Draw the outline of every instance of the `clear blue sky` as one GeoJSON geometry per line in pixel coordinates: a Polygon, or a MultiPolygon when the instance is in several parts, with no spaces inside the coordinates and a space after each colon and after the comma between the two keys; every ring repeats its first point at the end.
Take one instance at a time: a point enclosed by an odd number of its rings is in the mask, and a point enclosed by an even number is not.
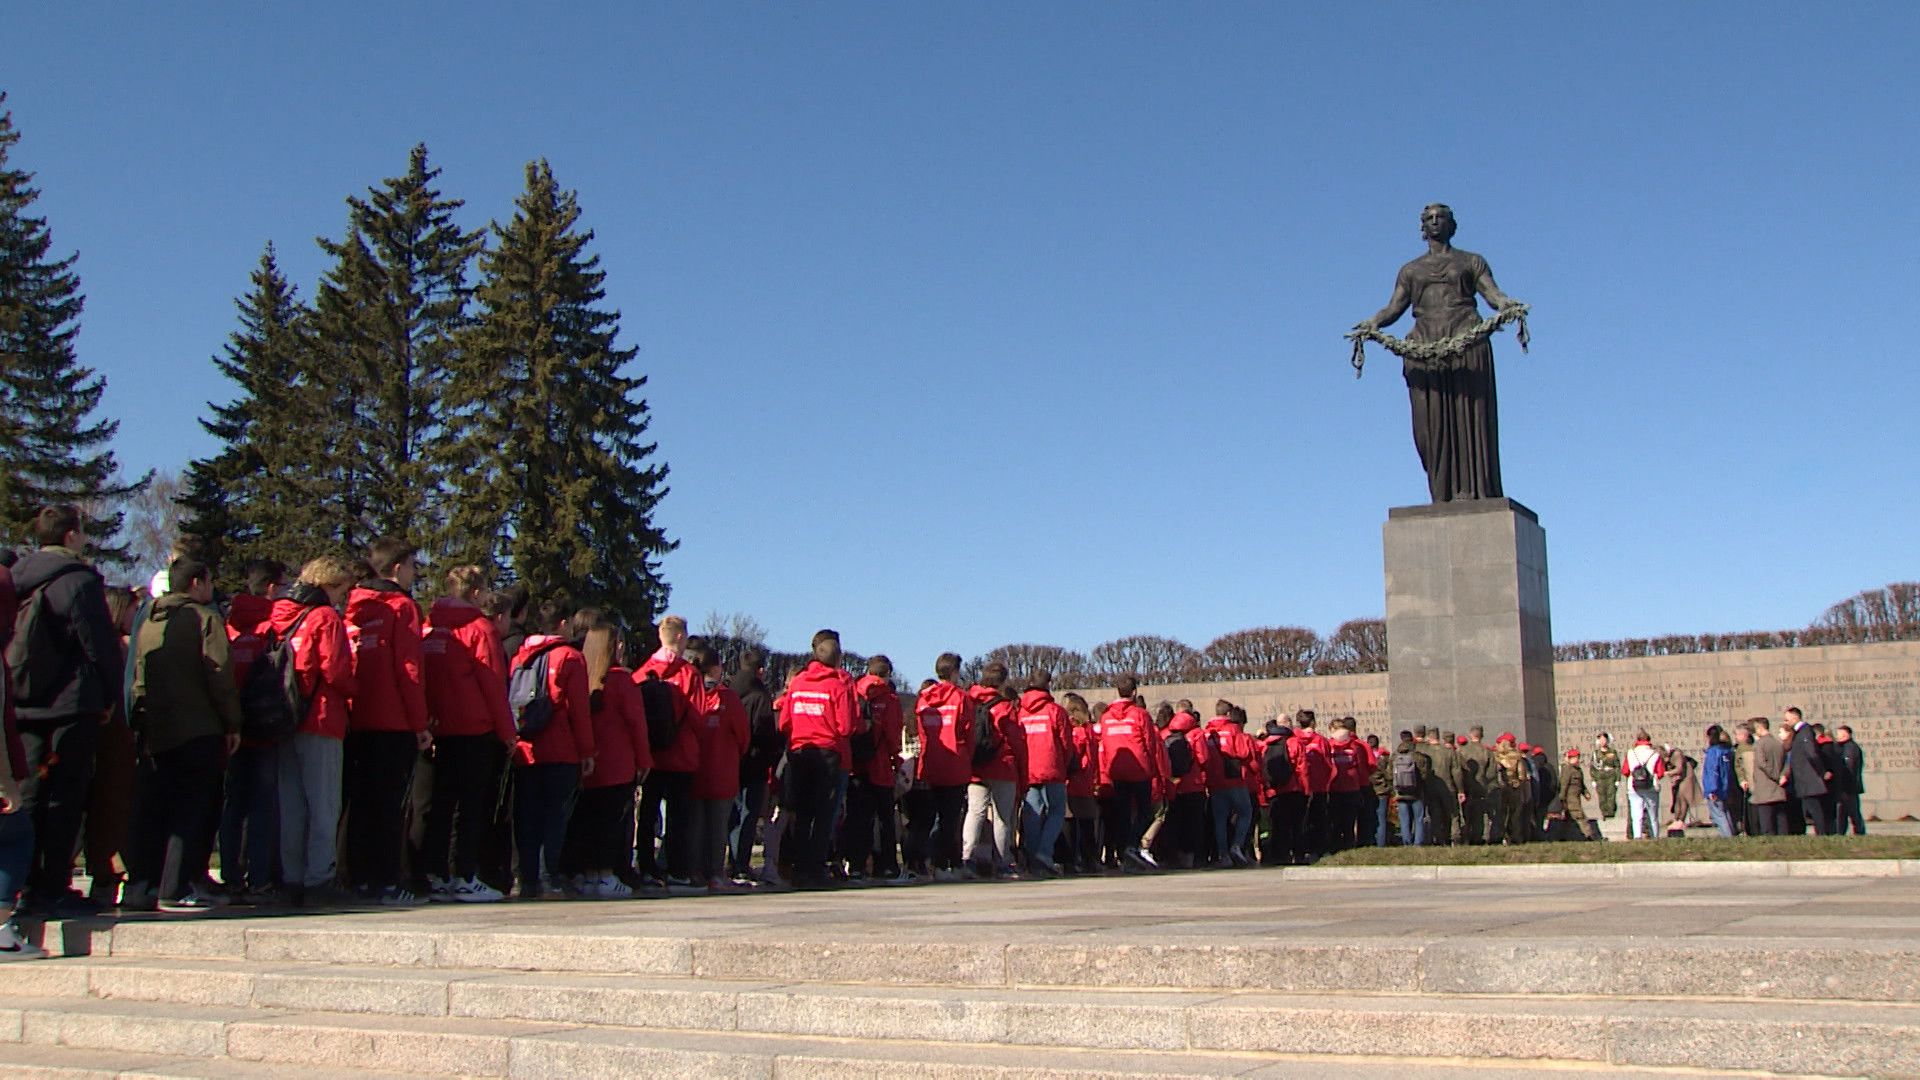
{"type": "Polygon", "coordinates": [[[1915,331],[1920,7],[1912,4],[574,4],[74,4],[13,4],[0,37],[0,75],[60,250],[77,250],[88,300],[81,355],[106,375],[125,466],[176,468],[212,447],[192,420],[229,391],[210,366],[261,247],[271,239],[305,295],[324,266],[312,238],[342,232],[345,197],[404,169],[408,146],[425,140],[471,226],[508,214],[527,159],[544,156],[579,193],[643,371],[672,488],[658,519],[684,546],[664,563],[678,612],[750,611],[789,649],[823,624],[918,676],[935,655],[1026,639],[1084,648],[1127,633],[1162,632],[1194,643],[1252,624],[1334,625],[1383,610],[1380,529],[1388,506],[1426,501],[1398,369],[1379,352],[1356,383],[1340,333],[1386,301],[1396,267],[1419,252],[1418,209],[1445,200],[1508,292],[1535,305],[1533,354],[1498,340],[1505,484],[1548,528],[1556,639],[1801,626],[1850,593],[1917,575],[1920,374],[1915,331]]]}

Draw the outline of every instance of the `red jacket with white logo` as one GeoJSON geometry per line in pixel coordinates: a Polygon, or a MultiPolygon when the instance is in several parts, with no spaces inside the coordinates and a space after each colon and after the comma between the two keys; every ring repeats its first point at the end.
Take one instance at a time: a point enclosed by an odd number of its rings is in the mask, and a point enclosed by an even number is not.
{"type": "Polygon", "coordinates": [[[1184,739],[1190,748],[1192,763],[1186,774],[1172,779],[1172,795],[1204,794],[1208,791],[1207,776],[1214,754],[1195,716],[1185,712],[1176,714],[1166,730],[1162,732],[1162,754],[1166,753],[1165,748],[1166,738],[1177,737],[1184,739]]]}
{"type": "Polygon", "coordinates": [[[307,715],[296,732],[343,740],[348,728],[348,703],[355,690],[353,658],[341,613],[323,601],[313,607],[291,599],[280,599],[273,602],[270,625],[277,636],[284,637],[297,621],[300,629],[290,639],[294,666],[309,702],[307,715]]]}
{"type": "Polygon", "coordinates": [[[1211,751],[1207,766],[1207,787],[1210,792],[1219,792],[1237,788],[1251,789],[1257,786],[1256,775],[1259,767],[1260,749],[1254,740],[1229,717],[1215,717],[1208,722],[1202,733],[1211,751]],[[1229,758],[1238,764],[1239,777],[1227,777],[1229,758]]]}
{"type": "Polygon", "coordinates": [[[904,738],[904,717],[898,694],[889,680],[866,674],[855,683],[855,690],[860,700],[866,703],[874,734],[875,756],[865,767],[867,781],[872,784],[890,787],[894,784],[904,738]]]}
{"type": "Polygon", "coordinates": [[[1098,720],[1096,733],[1099,752],[1099,779],[1104,785],[1120,781],[1163,780],[1162,761],[1165,750],[1157,745],[1159,734],[1146,710],[1127,699],[1111,703],[1098,720]]]}
{"type": "Polygon", "coordinates": [[[421,732],[427,730],[428,719],[424,686],[424,656],[419,608],[405,592],[391,582],[376,579],[351,590],[346,609],[346,627],[353,654],[356,691],[350,703],[350,727],[351,731],[421,732]]]}
{"type": "Polygon", "coordinates": [[[730,800],[737,796],[740,786],[740,762],[749,744],[749,718],[745,707],[735,692],[724,684],[707,688],[708,710],[697,724],[700,741],[700,765],[694,776],[692,798],[710,800],[730,800]]]}
{"type": "Polygon", "coordinates": [[[595,756],[597,747],[592,719],[587,669],[583,655],[570,643],[553,635],[535,635],[527,637],[512,662],[515,670],[525,665],[545,646],[554,645],[547,653],[547,691],[553,706],[553,712],[544,728],[530,739],[519,738],[516,747],[517,760],[525,764],[576,763],[595,756]]]}
{"type": "Polygon", "coordinates": [[[471,603],[452,597],[440,597],[430,608],[430,625],[422,642],[425,665],[425,690],[429,716],[435,736],[467,736],[494,735],[510,747],[516,742],[515,727],[507,705],[507,662],[490,617],[471,603]]]}
{"type": "Polygon", "coordinates": [[[262,653],[264,644],[261,633],[270,623],[273,602],[268,598],[242,592],[232,597],[226,621],[233,675],[236,685],[243,686],[253,661],[262,653]]]}
{"type": "Polygon", "coordinates": [[[1067,782],[1069,765],[1074,755],[1073,735],[1069,715],[1047,690],[1029,689],[1020,698],[1016,716],[1025,750],[1026,783],[1033,786],[1067,782]]]}
{"type": "Polygon", "coordinates": [[[849,673],[814,660],[790,682],[779,710],[778,727],[788,736],[789,748],[814,747],[837,751],[844,766],[850,764],[850,737],[861,729],[855,698],[854,682],[849,673]]]}
{"type": "Polygon", "coordinates": [[[1333,768],[1327,752],[1327,740],[1310,729],[1300,728],[1295,730],[1288,744],[1288,753],[1294,764],[1294,775],[1281,792],[1305,794],[1311,796],[1327,793],[1332,777],[1333,768]]]}
{"type": "Polygon", "coordinates": [[[973,703],[965,690],[951,683],[939,682],[921,691],[916,707],[920,738],[919,779],[932,787],[965,786],[972,777],[973,721],[973,703]]]}
{"type": "Polygon", "coordinates": [[[642,682],[651,674],[670,684],[677,691],[674,704],[677,733],[674,744],[655,753],[654,768],[669,772],[696,772],[699,766],[699,723],[708,708],[703,677],[692,665],[677,655],[663,648],[655,652],[634,674],[636,683],[642,682]]]}
{"type": "Polygon", "coordinates": [[[1365,743],[1357,738],[1349,738],[1345,743],[1332,739],[1327,739],[1326,748],[1332,772],[1328,790],[1337,793],[1352,793],[1370,785],[1371,775],[1374,765],[1374,760],[1365,743]]]}
{"type": "Polygon", "coordinates": [[[1018,722],[1016,705],[1002,696],[999,690],[976,684],[966,691],[974,704],[987,706],[997,736],[998,752],[986,763],[973,769],[971,779],[976,782],[1007,781],[1020,785],[1025,783],[1026,753],[1025,741],[1018,722]]]}
{"type": "Polygon", "coordinates": [[[634,782],[640,770],[651,768],[652,762],[643,703],[631,672],[613,665],[608,671],[599,696],[599,708],[592,708],[592,694],[589,688],[589,706],[594,737],[595,765],[592,774],[582,779],[582,788],[604,788],[634,782]]]}

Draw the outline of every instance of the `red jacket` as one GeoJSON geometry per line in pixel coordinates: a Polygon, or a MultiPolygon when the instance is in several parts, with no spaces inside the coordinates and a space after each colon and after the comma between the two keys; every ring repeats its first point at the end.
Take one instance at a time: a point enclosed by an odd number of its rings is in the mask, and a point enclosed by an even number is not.
{"type": "Polygon", "coordinates": [[[643,703],[631,673],[620,666],[609,667],[599,698],[599,708],[592,708],[592,695],[589,688],[589,707],[594,738],[595,766],[592,774],[582,779],[583,788],[604,788],[634,782],[640,770],[650,769],[652,762],[643,703]]]}
{"type": "Polygon", "coordinates": [[[985,764],[973,769],[971,779],[975,782],[1010,781],[1023,786],[1026,782],[1026,751],[1025,740],[1018,721],[1016,704],[1002,697],[999,690],[976,684],[967,690],[968,697],[977,705],[986,705],[993,723],[998,745],[998,753],[985,764]]]}
{"type": "Polygon", "coordinates": [[[233,676],[237,686],[243,686],[253,661],[261,654],[264,643],[260,634],[270,621],[273,602],[268,598],[242,592],[232,597],[226,621],[233,676]]]}
{"type": "Polygon", "coordinates": [[[1099,781],[1105,785],[1120,781],[1163,780],[1162,759],[1165,750],[1157,746],[1158,733],[1145,709],[1128,700],[1119,700],[1109,705],[1096,723],[1096,735],[1099,752],[1099,781]]]}
{"type": "Polygon", "coordinates": [[[516,759],[524,764],[575,763],[595,756],[597,747],[591,713],[586,664],[579,650],[563,639],[549,635],[533,635],[526,638],[514,660],[516,670],[532,659],[534,653],[555,642],[562,642],[547,652],[547,690],[553,705],[553,712],[546,726],[530,739],[520,737],[516,746],[516,759]]]}
{"type": "Polygon", "coordinates": [[[677,733],[674,744],[655,753],[653,767],[661,771],[692,773],[699,768],[699,722],[708,710],[703,676],[687,661],[663,648],[657,651],[634,673],[636,683],[642,682],[651,674],[677,689],[674,705],[677,733]]]}
{"type": "Polygon", "coordinates": [[[350,728],[354,731],[419,732],[427,730],[428,719],[424,686],[424,656],[418,607],[406,593],[391,582],[376,580],[352,589],[346,607],[346,629],[353,652],[356,692],[350,702],[350,728]]]}
{"type": "Polygon", "coordinates": [[[1327,793],[1332,777],[1333,767],[1327,752],[1326,739],[1309,729],[1299,727],[1288,741],[1288,752],[1294,766],[1294,776],[1281,791],[1312,796],[1327,793]]]}
{"type": "Polygon", "coordinates": [[[1069,778],[1069,767],[1074,755],[1073,732],[1068,714],[1046,690],[1031,689],[1022,694],[1016,714],[1024,745],[1026,765],[1026,783],[1034,786],[1053,783],[1065,783],[1069,778]]]}
{"type": "Polygon", "coordinates": [[[1365,743],[1357,738],[1351,738],[1344,743],[1331,739],[1326,740],[1326,750],[1332,771],[1328,790],[1337,793],[1352,793],[1370,785],[1374,760],[1365,743]]]}
{"type": "Polygon", "coordinates": [[[1069,796],[1091,797],[1096,794],[1099,755],[1095,724],[1072,725],[1070,732],[1074,765],[1067,780],[1067,792],[1069,796]]]}
{"type": "Polygon", "coordinates": [[[353,656],[341,613],[323,601],[312,607],[291,599],[274,600],[270,622],[273,632],[282,636],[305,614],[298,632],[290,640],[294,665],[309,700],[308,714],[296,732],[343,740],[348,728],[348,703],[355,691],[353,656]]]}
{"type": "Polygon", "coordinates": [[[694,776],[692,798],[711,800],[731,800],[738,794],[740,786],[740,761],[747,749],[750,737],[748,714],[739,697],[728,687],[721,685],[708,689],[709,708],[697,725],[700,741],[700,767],[694,776]]]}
{"type": "Polygon", "coordinates": [[[1162,754],[1166,753],[1164,748],[1167,737],[1180,737],[1186,741],[1191,751],[1192,765],[1185,774],[1172,780],[1172,795],[1204,794],[1208,791],[1207,778],[1214,754],[1195,717],[1188,713],[1178,713],[1162,733],[1162,754]]]}
{"type": "Polygon", "coordinates": [[[972,777],[973,719],[973,702],[963,689],[951,683],[939,682],[921,692],[916,707],[920,741],[920,756],[918,760],[918,779],[934,787],[965,786],[972,777]]]}
{"type": "Polygon", "coordinates": [[[779,711],[778,726],[788,737],[789,748],[815,747],[837,751],[844,766],[850,764],[850,737],[861,729],[852,676],[842,669],[829,667],[814,659],[789,684],[779,711]]]}
{"type": "Polygon", "coordinates": [[[1252,789],[1257,786],[1256,778],[1259,767],[1260,749],[1253,739],[1229,717],[1213,717],[1203,729],[1203,737],[1208,741],[1210,752],[1206,772],[1207,789],[1212,793],[1238,788],[1252,789]],[[1228,758],[1237,762],[1239,775],[1236,779],[1227,776],[1228,758]]]}
{"type": "Polygon", "coordinates": [[[432,729],[436,736],[473,736],[493,734],[510,747],[516,742],[515,726],[507,705],[507,663],[491,619],[477,606],[453,597],[441,597],[434,602],[430,611],[430,626],[422,642],[425,664],[425,693],[432,729]]]}
{"type": "Polygon", "coordinates": [[[894,784],[904,737],[904,719],[899,697],[890,681],[873,675],[860,677],[854,686],[859,699],[866,702],[874,734],[875,756],[866,767],[866,779],[872,784],[890,787],[894,784]]]}

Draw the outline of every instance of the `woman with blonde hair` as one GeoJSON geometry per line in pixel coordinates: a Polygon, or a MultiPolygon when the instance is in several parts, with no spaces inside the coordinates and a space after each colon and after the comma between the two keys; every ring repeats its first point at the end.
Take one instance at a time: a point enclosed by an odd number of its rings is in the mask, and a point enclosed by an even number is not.
{"type": "Polygon", "coordinates": [[[269,625],[275,641],[288,643],[307,709],[293,735],[279,747],[277,780],[280,816],[282,879],[291,903],[313,906],[352,902],[354,898],[335,886],[335,845],[341,807],[343,746],[348,724],[348,702],[354,691],[352,657],[341,609],[355,580],[351,568],[341,559],[325,556],[308,561],[288,596],[274,601],[269,625]]]}

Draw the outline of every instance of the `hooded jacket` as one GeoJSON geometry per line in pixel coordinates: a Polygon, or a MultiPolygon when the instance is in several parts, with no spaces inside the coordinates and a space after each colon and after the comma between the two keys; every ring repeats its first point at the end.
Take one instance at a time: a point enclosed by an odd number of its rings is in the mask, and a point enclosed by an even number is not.
{"type": "Polygon", "coordinates": [[[418,733],[427,730],[428,718],[425,690],[422,625],[418,607],[407,593],[393,582],[375,578],[351,589],[344,618],[354,661],[355,693],[350,703],[350,731],[418,733]]]}
{"type": "Polygon", "coordinates": [[[898,694],[889,680],[867,674],[856,681],[855,690],[871,718],[875,749],[874,759],[865,766],[865,777],[870,784],[890,788],[894,785],[904,737],[904,717],[898,694]]]}
{"type": "Polygon", "coordinates": [[[1083,724],[1070,724],[1070,736],[1072,747],[1072,759],[1068,769],[1067,792],[1069,797],[1094,797],[1097,783],[1099,755],[1095,724],[1090,722],[1083,724]]]}
{"type": "Polygon", "coordinates": [[[289,640],[294,666],[309,701],[308,714],[296,732],[343,740],[348,730],[348,703],[355,690],[352,653],[341,614],[327,602],[324,592],[310,585],[296,585],[291,596],[273,602],[270,625],[275,634],[284,637],[297,621],[300,629],[289,640]]]}
{"type": "Polygon", "coordinates": [[[1048,690],[1030,688],[1021,695],[1015,715],[1024,750],[1026,783],[1031,786],[1066,782],[1069,778],[1069,768],[1074,756],[1073,734],[1069,714],[1053,698],[1048,690]]]}
{"type": "Polygon", "coordinates": [[[998,753],[985,764],[973,769],[971,779],[976,782],[1000,781],[1024,784],[1026,750],[1024,737],[1017,718],[1016,702],[1005,699],[998,689],[976,684],[967,690],[968,696],[978,705],[986,705],[993,722],[998,744],[998,753]]]}
{"type": "Polygon", "coordinates": [[[1192,765],[1185,774],[1172,780],[1172,795],[1205,794],[1210,790],[1207,783],[1210,770],[1215,767],[1213,749],[1194,715],[1182,712],[1176,714],[1163,734],[1163,739],[1177,737],[1186,740],[1191,753],[1192,765]]]}
{"type": "Polygon", "coordinates": [[[1258,768],[1259,751],[1252,738],[1230,717],[1216,716],[1208,721],[1202,732],[1210,749],[1206,770],[1207,789],[1212,793],[1237,788],[1252,788],[1258,768]],[[1229,757],[1238,763],[1238,777],[1227,776],[1229,757]]]}
{"type": "Polygon", "coordinates": [[[553,705],[553,713],[545,727],[531,738],[518,738],[516,746],[516,760],[523,764],[577,763],[595,756],[597,747],[592,720],[586,663],[582,654],[572,643],[554,635],[532,635],[526,639],[513,661],[516,669],[531,660],[536,652],[549,645],[555,645],[547,654],[547,690],[553,705]]]}
{"type": "Polygon", "coordinates": [[[28,775],[26,754],[18,730],[11,685],[4,658],[4,648],[12,633],[17,606],[11,571],[0,565],[0,752],[6,756],[0,765],[14,781],[24,780],[28,775]]]}
{"type": "Polygon", "coordinates": [[[1146,710],[1132,701],[1123,699],[1110,703],[1096,722],[1096,734],[1099,751],[1099,775],[1101,783],[1152,781],[1162,781],[1161,762],[1164,752],[1156,746],[1159,734],[1146,710]]]}
{"type": "Polygon", "coordinates": [[[425,672],[425,698],[434,735],[442,737],[494,735],[509,747],[517,741],[514,723],[507,704],[507,663],[491,619],[478,606],[451,596],[435,600],[430,610],[430,623],[422,643],[425,672]]]}
{"type": "Polygon", "coordinates": [[[1342,742],[1331,738],[1327,740],[1326,749],[1332,770],[1328,790],[1333,793],[1356,793],[1369,785],[1373,766],[1372,757],[1366,744],[1357,737],[1342,742]]]}
{"type": "Polygon", "coordinates": [[[740,762],[749,745],[750,727],[745,706],[729,686],[719,685],[708,689],[708,708],[698,725],[700,741],[700,765],[695,775],[691,793],[693,798],[708,800],[732,800],[739,792],[740,762]]]}
{"type": "Polygon", "coordinates": [[[17,717],[32,720],[105,715],[114,703],[125,679],[122,642],[106,606],[102,575],[69,550],[58,546],[45,548],[21,558],[12,569],[17,605],[26,606],[35,590],[44,586],[52,639],[63,643],[57,659],[47,668],[55,675],[30,698],[21,693],[22,671],[12,670],[17,717]]]}
{"type": "Polygon", "coordinates": [[[263,648],[262,631],[266,629],[271,617],[272,599],[247,593],[240,593],[231,598],[226,619],[232,662],[233,676],[236,686],[244,686],[245,680],[253,662],[261,653],[263,648]]]}
{"type": "Polygon", "coordinates": [[[814,747],[838,752],[843,768],[850,763],[850,739],[861,727],[852,677],[843,670],[812,660],[790,683],[783,698],[779,716],[780,729],[787,735],[790,748],[814,747]]]}
{"type": "Polygon", "coordinates": [[[743,786],[756,783],[766,783],[785,750],[784,737],[779,731],[770,693],[757,671],[743,670],[733,676],[729,687],[739,699],[747,713],[750,733],[749,751],[740,762],[740,779],[743,786]]]}
{"type": "Polygon", "coordinates": [[[663,647],[650,656],[633,675],[637,684],[652,676],[676,689],[674,704],[677,735],[673,744],[656,752],[654,756],[654,769],[666,772],[691,773],[699,768],[699,722],[708,710],[703,677],[691,664],[677,654],[663,647]]]}
{"type": "Polygon", "coordinates": [[[1328,753],[1327,740],[1311,728],[1295,728],[1288,742],[1288,753],[1294,765],[1294,773],[1288,784],[1280,790],[1285,793],[1302,794],[1312,797],[1327,793],[1333,777],[1333,766],[1328,753]]]}
{"type": "Polygon", "coordinates": [[[920,692],[916,706],[920,745],[917,778],[933,787],[965,786],[972,776],[973,720],[973,703],[965,690],[952,683],[938,682],[920,692]]]}
{"type": "Polygon", "coordinates": [[[169,593],[147,607],[145,619],[135,628],[131,652],[134,675],[132,686],[130,720],[148,753],[161,753],[202,737],[239,734],[241,721],[238,690],[233,680],[227,626],[217,610],[180,593],[169,593]]]}
{"type": "Polygon", "coordinates": [[[648,738],[644,705],[631,673],[618,665],[609,668],[595,708],[594,697],[589,689],[589,708],[594,736],[595,767],[592,774],[582,779],[582,788],[601,788],[633,783],[641,770],[651,769],[652,759],[648,738]]]}

